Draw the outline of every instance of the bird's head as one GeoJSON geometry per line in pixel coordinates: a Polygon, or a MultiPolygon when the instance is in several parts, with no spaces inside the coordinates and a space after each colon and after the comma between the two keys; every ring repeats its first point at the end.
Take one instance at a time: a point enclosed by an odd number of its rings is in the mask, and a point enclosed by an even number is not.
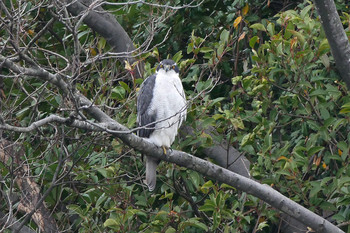
{"type": "Polygon", "coordinates": [[[164,69],[163,70],[166,72],[173,70],[174,71],[177,73],[179,73],[179,69],[177,65],[173,60],[169,59],[164,59],[166,60],[161,61],[157,68],[157,71],[164,69]]]}

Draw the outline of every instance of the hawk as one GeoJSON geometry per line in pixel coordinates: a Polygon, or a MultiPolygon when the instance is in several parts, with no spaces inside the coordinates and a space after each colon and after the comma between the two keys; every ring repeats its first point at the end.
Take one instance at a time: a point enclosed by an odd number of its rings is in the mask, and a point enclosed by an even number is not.
{"type": "MultiPolygon", "coordinates": [[[[137,116],[138,126],[142,128],[138,131],[138,135],[144,138],[155,145],[163,148],[164,154],[166,154],[166,149],[169,148],[174,141],[182,122],[186,120],[187,107],[186,104],[186,98],[180,77],[179,76],[179,69],[176,63],[170,59],[166,59],[161,61],[156,70],[156,73],[145,79],[140,88],[137,100],[137,116]]],[[[153,191],[156,185],[156,170],[159,160],[146,155],[146,183],[150,191],[153,191]]]]}

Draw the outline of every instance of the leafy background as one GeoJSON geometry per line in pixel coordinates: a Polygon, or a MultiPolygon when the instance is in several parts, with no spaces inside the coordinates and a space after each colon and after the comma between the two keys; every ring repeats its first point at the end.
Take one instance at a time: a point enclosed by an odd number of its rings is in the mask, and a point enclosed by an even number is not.
{"type": "MultiPolygon", "coordinates": [[[[311,2],[238,0],[234,1],[215,1],[207,0],[197,7],[186,7],[176,10],[144,4],[118,5],[108,4],[104,7],[116,17],[138,47],[144,50],[137,58],[145,63],[145,77],[153,72],[157,62],[168,57],[173,58],[180,66],[182,79],[190,105],[187,123],[195,128],[214,127],[218,134],[209,135],[202,130],[176,141],[172,147],[203,157],[202,149],[225,139],[251,161],[251,174],[254,179],[271,186],[283,194],[316,213],[343,225],[342,230],[349,232],[350,207],[349,124],[350,101],[346,86],[340,79],[314,7],[311,2]],[[144,41],[151,41],[148,49],[143,47],[144,41]]],[[[159,166],[156,192],[150,194],[143,183],[144,167],[140,154],[106,134],[87,132],[65,126],[49,126],[28,134],[3,132],[3,137],[23,143],[26,159],[34,178],[44,191],[49,188],[60,158],[64,158],[64,164],[59,173],[59,181],[45,201],[61,228],[81,232],[273,232],[279,231],[280,213],[253,196],[242,193],[232,187],[208,179],[195,172],[163,162],[159,166]]],[[[61,21],[55,21],[49,31],[40,37],[29,54],[42,66],[53,72],[64,69],[70,64],[81,65],[78,73],[73,73],[76,88],[119,122],[130,128],[136,127],[136,92],[143,79],[129,80],[125,78],[133,64],[125,64],[114,58],[104,58],[88,63],[90,59],[111,49],[105,40],[85,25],[80,25],[78,35],[73,35],[61,21]],[[79,58],[71,57],[76,47],[76,37],[84,49],[79,58]]],[[[1,95],[1,114],[8,124],[24,126],[53,113],[67,115],[65,99],[49,84],[30,78],[2,78],[4,85],[1,95]]],[[[42,3],[39,8],[36,1],[28,1],[23,10],[27,12],[20,39],[27,44],[56,11],[42,3]]],[[[11,184],[13,180],[10,165],[0,163],[2,192],[19,192],[11,184]]],[[[336,1],[347,35],[350,19],[347,2],[336,1]]],[[[160,0],[159,4],[183,5],[190,3],[184,0],[170,2],[160,0]]],[[[0,27],[1,43],[12,36],[0,27]]],[[[4,212],[8,211],[8,206],[2,202],[0,209],[4,212]]],[[[15,51],[3,50],[4,55],[11,56],[15,51]]],[[[34,222],[30,222],[31,227],[36,228],[34,222]]],[[[9,74],[4,69],[2,75],[9,74]]],[[[10,1],[4,1],[9,7],[10,1]]]]}

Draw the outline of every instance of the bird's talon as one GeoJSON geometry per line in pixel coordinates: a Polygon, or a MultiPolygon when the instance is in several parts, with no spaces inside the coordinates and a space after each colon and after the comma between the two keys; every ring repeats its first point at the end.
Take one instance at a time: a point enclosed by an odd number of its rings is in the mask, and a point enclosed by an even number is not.
{"type": "Polygon", "coordinates": [[[162,146],[164,154],[165,155],[167,155],[166,147],[164,146],[162,146]]]}

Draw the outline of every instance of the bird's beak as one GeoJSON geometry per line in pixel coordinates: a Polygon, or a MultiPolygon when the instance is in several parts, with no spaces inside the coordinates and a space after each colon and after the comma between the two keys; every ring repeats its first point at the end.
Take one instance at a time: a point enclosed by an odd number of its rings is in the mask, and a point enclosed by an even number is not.
{"type": "Polygon", "coordinates": [[[165,65],[164,68],[167,73],[169,70],[171,70],[171,66],[169,65],[165,65]]]}

